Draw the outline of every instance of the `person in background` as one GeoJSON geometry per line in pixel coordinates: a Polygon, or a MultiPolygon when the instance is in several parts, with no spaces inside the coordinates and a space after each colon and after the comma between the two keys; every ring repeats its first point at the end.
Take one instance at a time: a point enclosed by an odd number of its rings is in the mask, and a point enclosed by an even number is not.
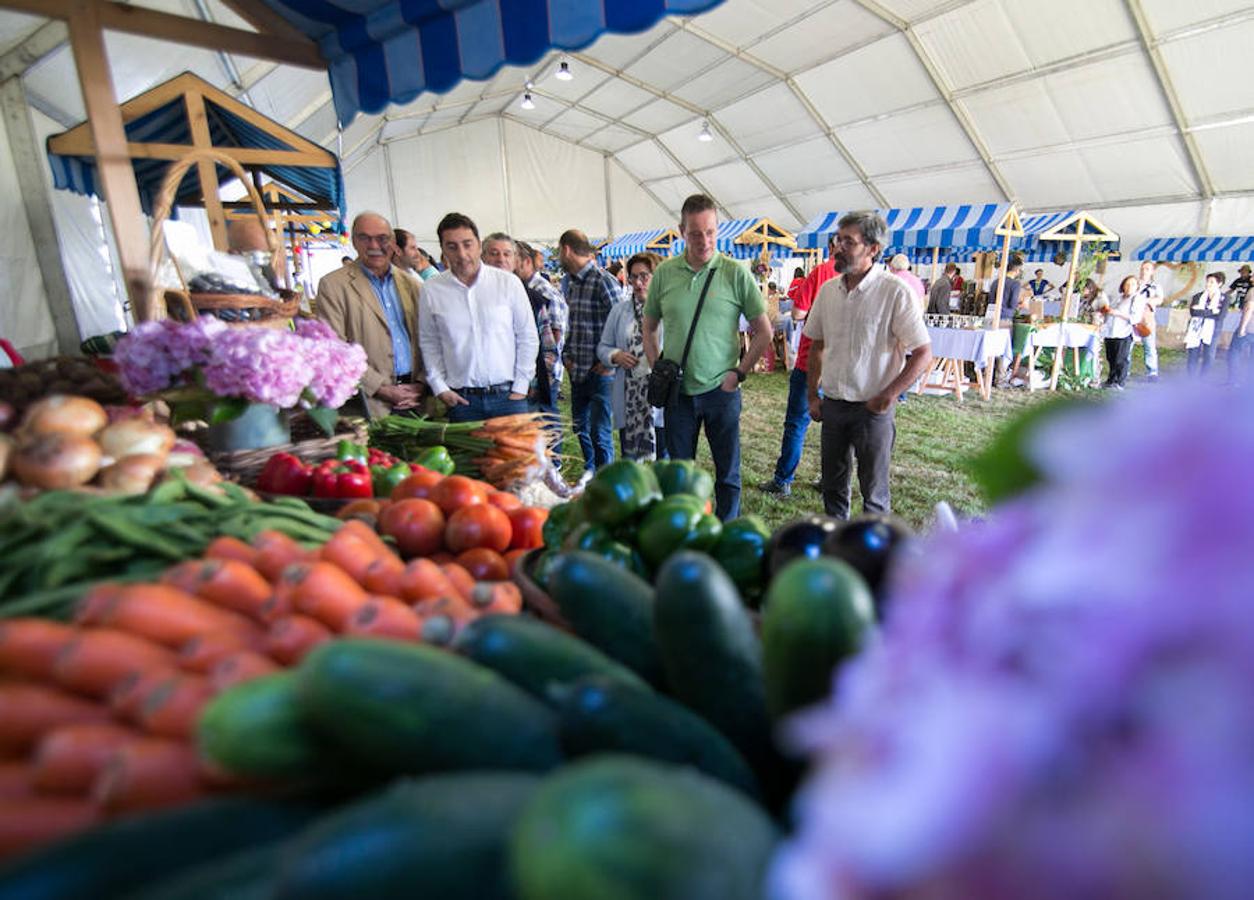
{"type": "Polygon", "coordinates": [[[1127,379],[1133,335],[1133,325],[1138,322],[1145,307],[1144,297],[1139,293],[1140,284],[1136,276],[1128,275],[1121,281],[1117,300],[1102,312],[1104,316],[1101,332],[1104,342],[1109,372],[1103,388],[1123,390],[1127,379]]]}
{"type": "MultiPolygon", "coordinates": [[[[540,343],[536,363],[535,375],[531,383],[527,398],[531,411],[541,411],[556,414],[556,409],[553,403],[553,369],[557,354],[557,347],[551,324],[551,316],[548,302],[543,295],[527,286],[527,282],[518,273],[518,262],[525,253],[528,260],[531,255],[530,246],[516,241],[514,251],[508,254],[496,253],[491,255],[492,262],[488,262],[489,257],[485,253],[485,264],[507,271],[513,271],[523,283],[533,314],[540,343]],[[505,265],[512,261],[514,269],[506,269],[505,265]]],[[[501,237],[498,232],[495,240],[500,243],[501,237]]]]}
{"type": "Polygon", "coordinates": [[[597,265],[593,248],[584,232],[572,229],[563,233],[559,240],[559,261],[566,274],[563,280],[563,290],[570,312],[570,328],[563,354],[563,360],[571,380],[571,408],[572,424],[580,445],[586,470],[593,471],[614,460],[614,451],[611,406],[612,370],[597,360],[597,347],[612,306],[621,300],[621,289],[618,280],[597,265]]]}
{"type": "Polygon", "coordinates": [[[619,282],[622,300],[626,300],[630,299],[632,295],[632,291],[627,279],[627,275],[626,270],[621,260],[614,260],[605,270],[619,282]]]}
{"type": "MultiPolygon", "coordinates": [[[[532,391],[529,397],[533,410],[558,416],[558,387],[561,377],[560,359],[562,334],[559,325],[555,323],[555,315],[566,307],[559,294],[546,279],[536,277],[534,265],[535,252],[530,245],[520,241],[516,242],[515,273],[523,283],[534,312],[541,341],[541,357],[545,371],[543,378],[538,367],[532,391]],[[545,289],[556,295],[560,309],[554,304],[553,299],[545,289]]],[[[560,426],[556,430],[560,434],[560,426]]]]}
{"type": "Polygon", "coordinates": [[[612,400],[614,428],[618,429],[623,457],[640,462],[666,457],[664,419],[664,410],[650,406],[647,397],[647,386],[650,368],[644,353],[643,336],[643,314],[649,286],[660,259],[652,253],[641,253],[630,257],[625,268],[632,295],[630,301],[614,305],[606,321],[597,350],[598,357],[603,365],[612,367],[615,373],[612,400]]]}
{"type": "Polygon", "coordinates": [[[482,242],[482,257],[484,263],[495,268],[512,273],[515,269],[516,246],[514,240],[508,235],[501,232],[495,232],[486,236],[482,242]]]}
{"type": "Polygon", "coordinates": [[[352,265],[354,261],[353,257],[346,255],[341,257],[341,267],[352,265]]]}
{"type": "MultiPolygon", "coordinates": [[[[1022,278],[1023,256],[1012,252],[1008,262],[1005,287],[1003,291],[1001,321],[1002,327],[1010,327],[1018,313],[1027,311],[1027,298],[1022,296],[1022,278]]],[[[994,278],[990,283],[988,295],[990,303],[995,302],[997,295],[999,278],[994,278]]]]}
{"type": "Polygon", "coordinates": [[[1228,383],[1235,386],[1245,385],[1254,366],[1254,322],[1254,290],[1250,285],[1251,278],[1249,265],[1243,265],[1239,271],[1241,277],[1234,281],[1233,302],[1234,307],[1239,304],[1240,316],[1232,337],[1228,352],[1228,383]],[[1236,285],[1243,279],[1247,282],[1238,302],[1236,296],[1236,285]]]}
{"type": "Polygon", "coordinates": [[[395,250],[393,260],[393,264],[425,281],[437,274],[438,270],[429,254],[420,247],[414,235],[408,231],[400,228],[394,230],[394,236],[395,250]]]}
{"type": "Polygon", "coordinates": [[[904,253],[898,253],[892,257],[889,263],[889,269],[891,273],[904,281],[918,299],[922,300],[925,295],[925,289],[923,283],[910,269],[910,262],[904,253]]]}
{"type": "Polygon", "coordinates": [[[694,319],[696,325],[678,396],[665,407],[666,437],[670,458],[695,460],[700,431],[703,426],[715,467],[717,516],[724,521],[738,517],[740,509],[740,416],[742,400],[740,386],[773,337],[762,294],[748,268],[717,251],[718,213],[713,199],[702,193],[687,197],[681,208],[679,230],[686,243],[684,253],[660,264],[650,285],[643,321],[645,354],[652,366],[662,354],[679,364],[694,319]],[[739,320],[742,315],[750,322],[751,344],[742,359],[739,352],[739,320]],[[699,319],[695,313],[704,287],[708,293],[699,319]],[[662,348],[658,331],[664,322],[666,347],[662,348]]]}
{"type": "Polygon", "coordinates": [[[950,296],[953,290],[953,278],[959,269],[955,263],[950,262],[945,265],[943,272],[932,285],[929,291],[927,313],[932,314],[950,314],[950,296]]]}
{"type": "Polygon", "coordinates": [[[1158,381],[1157,327],[1154,317],[1158,305],[1163,301],[1163,290],[1154,280],[1157,264],[1148,260],[1141,263],[1138,278],[1140,286],[1138,292],[1144,302],[1141,307],[1143,314],[1147,314],[1151,329],[1150,334],[1143,336],[1133,334],[1133,346],[1140,343],[1143,349],[1144,359],[1148,381],[1158,381]]]}
{"type": "Polygon", "coordinates": [[[361,382],[367,412],[371,417],[416,408],[427,392],[419,334],[419,284],[393,265],[393,229],[384,217],[367,211],[355,217],[349,232],[359,259],[321,278],[314,304],[318,317],[327,323],[343,340],[360,344],[366,351],[369,366],[361,382]]]}
{"type": "Polygon", "coordinates": [[[772,479],[759,485],[759,490],[780,497],[790,497],[792,483],[803,452],[804,441],[810,422],[810,415],[807,400],[807,374],[811,339],[804,334],[804,325],[821,287],[835,276],[834,254],[837,235],[833,233],[829,238],[827,259],[813,269],[793,295],[792,317],[802,329],[795,365],[790,375],[785,418],[779,453],[772,479]]]}
{"type": "Polygon", "coordinates": [[[447,408],[450,422],[474,421],[527,412],[527,395],[535,372],[540,341],[530,303],[522,283],[512,272],[484,265],[477,226],[469,217],[456,212],[447,214],[436,227],[447,269],[424,284],[423,301],[419,307],[421,344],[429,385],[447,408]]]}
{"type": "Polygon", "coordinates": [[[789,299],[796,301],[795,293],[805,281],[806,275],[803,268],[799,267],[795,267],[792,280],[786,292],[789,299]]]}
{"type": "Polygon", "coordinates": [[[1206,275],[1204,291],[1194,295],[1190,307],[1190,318],[1186,332],[1187,370],[1190,375],[1205,376],[1214,360],[1220,331],[1220,326],[1226,310],[1226,300],[1223,289],[1226,278],[1223,272],[1213,272],[1206,275]]]}
{"type": "Polygon", "coordinates": [[[807,389],[811,418],[822,423],[822,463],[824,504],[827,515],[846,520],[850,515],[852,461],[856,456],[860,486],[866,512],[891,512],[890,467],[895,434],[894,407],[898,397],[931,367],[932,354],[921,306],[910,287],[876,264],[889,231],[880,213],[869,211],[848,213],[839,220],[833,267],[841,275],[823,284],[804,330],[810,339],[807,389]]]}
{"type": "Polygon", "coordinates": [[[1048,280],[1044,278],[1044,273],[1042,269],[1037,269],[1034,274],[1035,278],[1027,282],[1033,298],[1043,297],[1047,292],[1053,289],[1053,285],[1048,280]]]}
{"type": "Polygon", "coordinates": [[[543,255],[539,250],[520,243],[520,252],[516,264],[516,272],[527,288],[540,293],[546,300],[549,316],[549,325],[556,343],[558,356],[554,363],[551,374],[552,396],[548,408],[542,404],[543,411],[556,413],[556,406],[560,394],[564,369],[561,357],[569,330],[569,307],[561,292],[547,276],[543,269],[543,255]],[[530,252],[523,256],[521,247],[528,247],[530,252]]]}

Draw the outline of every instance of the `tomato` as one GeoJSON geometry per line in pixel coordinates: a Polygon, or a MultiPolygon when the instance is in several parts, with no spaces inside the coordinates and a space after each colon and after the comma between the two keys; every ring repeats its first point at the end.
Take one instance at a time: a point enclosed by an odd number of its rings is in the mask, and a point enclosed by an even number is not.
{"type": "Polygon", "coordinates": [[[454,562],[454,555],[445,551],[441,551],[430,556],[429,559],[433,562],[442,567],[450,563],[454,562]]]}
{"type": "Polygon", "coordinates": [[[509,568],[510,576],[514,577],[516,574],[523,558],[529,550],[525,549],[510,549],[504,556],[506,562],[509,568]]]}
{"type": "Polygon", "coordinates": [[[353,518],[362,518],[370,520],[377,519],[381,509],[379,502],[373,499],[355,499],[347,503],[336,513],[336,517],[342,520],[353,518]]]}
{"type": "Polygon", "coordinates": [[[457,563],[469,572],[476,581],[502,581],[509,578],[509,567],[502,555],[494,550],[482,547],[477,547],[465,551],[457,557],[457,563]]]}
{"type": "Polygon", "coordinates": [[[489,504],[481,504],[464,506],[457,510],[449,517],[445,534],[445,541],[450,551],[457,553],[476,547],[486,547],[499,552],[505,551],[510,545],[512,528],[509,517],[503,511],[489,504]]]}
{"type": "Polygon", "coordinates": [[[500,491],[492,491],[487,496],[488,503],[507,513],[522,508],[522,502],[518,497],[511,493],[500,491]]]}
{"type": "Polygon", "coordinates": [[[419,467],[414,469],[413,473],[394,488],[390,496],[391,500],[401,500],[410,498],[429,499],[432,492],[439,483],[444,480],[444,476],[430,470],[419,467]]]}
{"type": "Polygon", "coordinates": [[[407,559],[436,553],[443,548],[443,539],[446,523],[444,514],[436,504],[426,499],[410,498],[394,502],[379,515],[379,528],[382,533],[393,538],[402,557],[407,559]]]}
{"type": "Polygon", "coordinates": [[[543,538],[542,529],[548,518],[548,510],[530,507],[521,507],[509,512],[512,534],[510,549],[530,549],[543,546],[543,538]]]}
{"type": "Polygon", "coordinates": [[[449,516],[462,507],[466,506],[486,504],[487,490],[484,484],[463,476],[454,475],[443,478],[433,490],[430,498],[449,516]]]}

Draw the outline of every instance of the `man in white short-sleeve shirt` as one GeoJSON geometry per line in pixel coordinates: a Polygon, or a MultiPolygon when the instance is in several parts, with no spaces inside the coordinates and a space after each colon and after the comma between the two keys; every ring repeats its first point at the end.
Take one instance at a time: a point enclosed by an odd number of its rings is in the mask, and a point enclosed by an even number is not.
{"type": "Polygon", "coordinates": [[[826,514],[847,520],[851,501],[851,455],[856,458],[865,512],[890,512],[889,470],[895,434],[894,409],[897,397],[929,369],[932,357],[921,306],[909,286],[877,264],[888,234],[887,223],[877,212],[852,212],[840,218],[832,261],[839,275],[822,285],[802,333],[811,339],[808,363],[808,393],[811,418],[821,423],[821,458],[824,502],[826,514]]]}

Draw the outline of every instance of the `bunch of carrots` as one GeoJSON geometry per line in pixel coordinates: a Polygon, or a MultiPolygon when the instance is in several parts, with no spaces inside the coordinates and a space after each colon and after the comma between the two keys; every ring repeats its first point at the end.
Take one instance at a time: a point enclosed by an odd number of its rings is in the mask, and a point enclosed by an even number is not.
{"type": "Polygon", "coordinates": [[[265,530],[248,543],[230,536],[213,540],[203,558],[174,565],[156,583],[100,584],[84,595],[71,625],[30,617],[0,622],[0,860],[73,833],[111,816],[188,803],[208,793],[245,787],[202,763],[193,745],[199,714],[210,698],[233,685],[298,663],[313,647],[338,635],[359,635],[447,644],[465,624],[486,613],[518,613],[522,597],[512,582],[476,582],[464,567],[423,558],[404,563],[366,523],[348,520],[320,549],[309,551],[281,532],[265,530]]]}
{"type": "Polygon", "coordinates": [[[543,413],[523,413],[483,421],[452,424],[405,416],[388,416],[373,422],[370,427],[370,444],[403,459],[413,459],[426,447],[446,446],[456,463],[458,473],[478,477],[499,488],[505,488],[539,477],[559,460],[555,449],[561,437],[560,422],[556,417],[543,413]]]}

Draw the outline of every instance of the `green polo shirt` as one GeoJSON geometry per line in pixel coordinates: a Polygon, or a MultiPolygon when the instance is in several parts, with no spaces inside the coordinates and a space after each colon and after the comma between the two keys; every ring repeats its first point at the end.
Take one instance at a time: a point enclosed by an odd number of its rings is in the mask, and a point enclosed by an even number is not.
{"type": "Polygon", "coordinates": [[[742,314],[750,321],[765,312],[765,301],[748,268],[718,252],[698,271],[693,270],[684,255],[667,259],[659,265],[652,279],[644,311],[646,316],[662,320],[664,340],[662,354],[666,359],[680,360],[703,284],[710,269],[714,272],[686,365],[682,391],[691,395],[705,393],[718,387],[727,371],[739,363],[739,319],[742,314]]]}

